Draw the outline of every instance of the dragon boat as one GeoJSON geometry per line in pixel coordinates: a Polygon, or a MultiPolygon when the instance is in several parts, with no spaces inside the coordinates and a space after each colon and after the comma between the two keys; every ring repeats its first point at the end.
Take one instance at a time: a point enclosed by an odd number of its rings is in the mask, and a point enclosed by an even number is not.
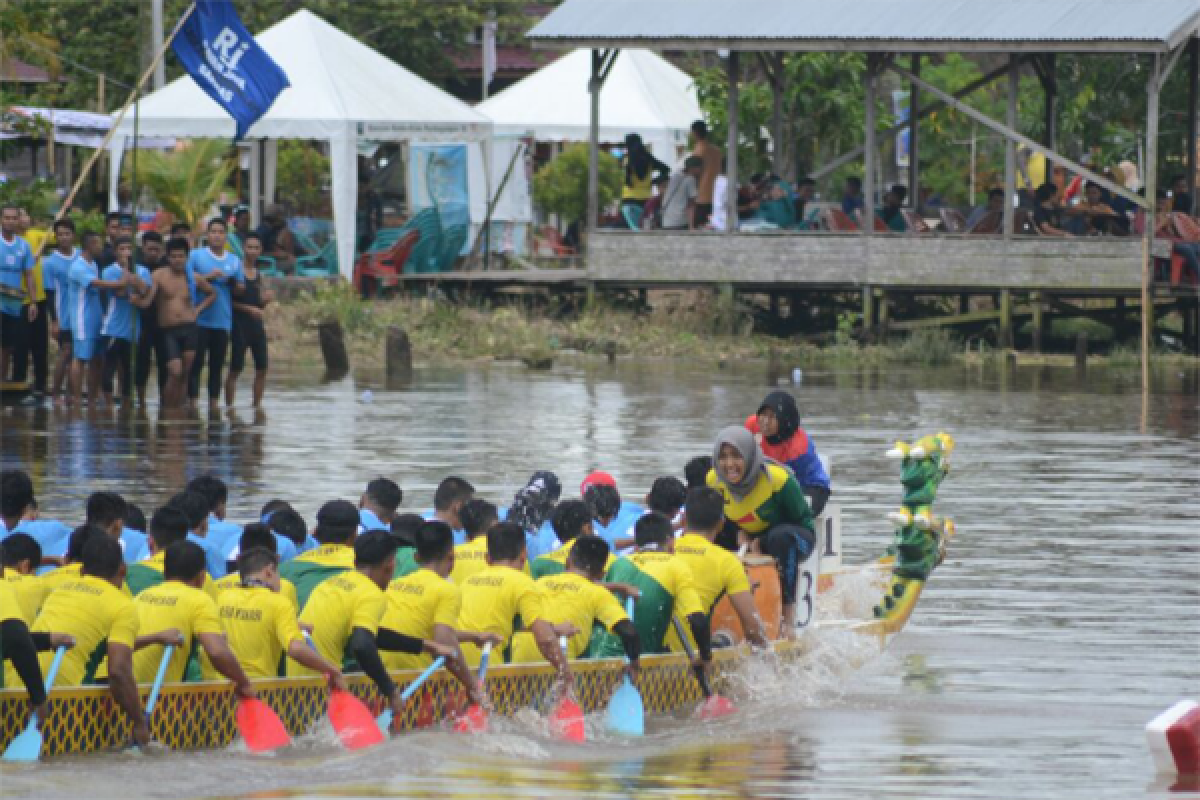
{"type": "MultiPolygon", "coordinates": [[[[933,515],[932,506],[938,488],[948,469],[953,440],[944,433],[897,445],[887,455],[901,460],[904,497],[900,509],[887,516],[894,525],[893,542],[877,562],[850,568],[841,564],[840,509],[832,503],[818,520],[818,546],[802,568],[807,590],[796,636],[774,642],[773,649],[781,659],[802,660],[823,629],[845,630],[877,640],[881,648],[906,626],[934,569],[941,564],[955,528],[951,520],[933,515]],[[821,619],[817,613],[821,598],[836,593],[848,584],[871,587],[881,597],[870,614],[858,619],[821,619]]],[[[172,751],[224,748],[236,741],[236,696],[227,682],[172,684],[164,686],[150,726],[153,737],[172,751]]],[[[104,686],[53,689],[42,724],[44,757],[108,751],[125,748],[131,740],[130,726],[104,686]]],[[[638,685],[648,714],[684,713],[697,707],[703,698],[688,659],[681,653],[644,655],[638,685]]],[[[486,688],[496,715],[512,716],[523,709],[545,709],[554,699],[555,675],[548,663],[495,665],[487,674],[486,688]]],[[[330,692],[321,678],[281,678],[254,682],[260,697],[277,713],[292,736],[308,733],[326,716],[330,692]]],[[[410,731],[444,725],[458,706],[461,689],[443,669],[426,683],[395,722],[395,730],[410,731]]],[[[621,658],[572,661],[577,700],[586,713],[603,710],[623,678],[621,658]]],[[[730,645],[713,651],[713,686],[720,692],[754,654],[741,640],[740,627],[726,600],[713,613],[714,638],[723,637],[730,645]]],[[[758,608],[769,630],[778,638],[781,613],[775,567],[769,560],[744,559],[758,608]]],[[[29,721],[29,705],[24,690],[1,690],[0,695],[0,751],[21,732],[29,721]]],[[[375,711],[385,706],[369,678],[348,675],[349,689],[375,711]]],[[[393,673],[398,687],[404,687],[419,675],[416,671],[393,673]]],[[[151,687],[142,686],[143,700],[151,687]]]]}

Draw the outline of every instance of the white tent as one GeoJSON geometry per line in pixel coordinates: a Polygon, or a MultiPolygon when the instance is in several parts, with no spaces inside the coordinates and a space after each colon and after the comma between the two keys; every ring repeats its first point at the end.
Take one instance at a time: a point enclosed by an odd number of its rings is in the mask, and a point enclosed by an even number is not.
{"type": "MultiPolygon", "coordinates": [[[[620,142],[627,133],[637,133],[660,160],[673,165],[678,155],[677,148],[686,146],[688,129],[695,120],[702,118],[693,78],[654,53],[646,50],[628,49],[620,52],[600,93],[599,136],[601,141],[620,142]]],[[[591,50],[579,49],[567,54],[475,107],[493,121],[497,133],[519,134],[529,132],[539,141],[588,141],[590,121],[590,96],[588,89],[591,67],[591,50]]]]}
{"type": "MultiPolygon", "coordinates": [[[[488,119],[462,102],[400,66],[306,10],[300,10],[258,35],[256,40],[287,74],[291,87],[285,89],[268,112],[247,132],[246,140],[308,139],[328,141],[330,148],[334,223],[340,272],[349,278],[353,269],[357,191],[357,156],[359,140],[479,143],[482,158],[493,127],[488,119]]],[[[139,136],[156,136],[233,138],[235,121],[203,92],[190,76],[184,76],[140,100],[139,136]]],[[[133,112],[131,108],[120,125],[112,146],[114,161],[110,194],[115,207],[120,155],[133,131],[133,112]]],[[[472,222],[481,218],[489,191],[486,186],[471,186],[472,222]]],[[[256,208],[259,196],[252,197],[256,208]]]]}

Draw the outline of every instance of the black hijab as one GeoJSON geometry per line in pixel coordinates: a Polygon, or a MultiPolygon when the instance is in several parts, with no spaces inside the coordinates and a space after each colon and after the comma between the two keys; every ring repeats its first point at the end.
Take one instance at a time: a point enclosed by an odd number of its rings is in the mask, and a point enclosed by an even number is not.
{"type": "Polygon", "coordinates": [[[794,399],[787,391],[773,391],[767,395],[759,408],[759,412],[768,408],[773,411],[778,421],[778,429],[775,435],[766,437],[766,441],[774,446],[780,444],[791,438],[799,428],[800,418],[798,408],[794,399]]]}

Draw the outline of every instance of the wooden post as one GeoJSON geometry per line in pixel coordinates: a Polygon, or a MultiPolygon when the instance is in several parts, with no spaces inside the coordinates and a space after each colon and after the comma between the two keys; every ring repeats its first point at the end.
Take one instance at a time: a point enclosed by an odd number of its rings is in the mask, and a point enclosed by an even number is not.
{"type": "Polygon", "coordinates": [[[389,385],[394,383],[405,384],[411,381],[413,372],[412,357],[412,345],[406,331],[398,327],[391,326],[387,329],[385,349],[386,380],[389,385]]]}
{"type": "Polygon", "coordinates": [[[1142,394],[1149,392],[1150,380],[1149,362],[1151,353],[1153,318],[1151,287],[1153,238],[1156,225],[1156,199],[1158,187],[1157,172],[1161,57],[1155,53],[1152,57],[1152,66],[1147,82],[1147,112],[1146,157],[1144,177],[1145,185],[1145,196],[1149,203],[1145,213],[1145,227],[1143,235],[1141,302],[1142,306],[1141,354],[1142,394]]]}
{"type": "MultiPolygon", "coordinates": [[[[1003,236],[1007,239],[1013,235],[1015,218],[1014,199],[1016,192],[1016,141],[1009,137],[1005,138],[1005,200],[1003,212],[1003,236]]],[[[1006,126],[1010,129],[1017,130],[1017,101],[1020,61],[1016,56],[1010,55],[1009,61],[1006,126]]]]}
{"type": "Polygon", "coordinates": [[[597,229],[599,216],[598,178],[599,115],[599,99],[602,86],[601,82],[602,52],[593,48],[591,52],[591,74],[588,85],[590,96],[588,179],[587,218],[584,228],[589,233],[597,229]]]}
{"type": "MultiPolygon", "coordinates": [[[[728,136],[726,158],[726,196],[723,201],[727,204],[726,233],[735,233],[738,229],[738,152],[739,130],[739,52],[733,49],[729,54],[727,63],[728,97],[727,117],[728,121],[728,136]]],[[[722,201],[714,196],[714,203],[722,201]]]]}
{"type": "Polygon", "coordinates": [[[966,294],[958,294],[958,314],[964,314],[968,313],[970,306],[970,296],[966,294]]]}
{"type": "Polygon", "coordinates": [[[1056,54],[1048,54],[1043,57],[1044,101],[1044,129],[1043,142],[1048,149],[1055,150],[1057,145],[1057,106],[1058,102],[1057,87],[1056,54]]]}
{"type": "Polygon", "coordinates": [[[103,72],[97,75],[97,112],[102,114],[106,113],[106,76],[103,72]]]}
{"type": "Polygon", "coordinates": [[[1005,289],[1000,291],[1000,305],[999,338],[1001,347],[1010,350],[1013,346],[1012,296],[1011,290],[1005,289]]]}
{"type": "Polygon", "coordinates": [[[1079,369],[1086,369],[1088,354],[1088,335],[1086,331],[1077,333],[1075,359],[1075,366],[1079,369]]]}
{"type": "Polygon", "coordinates": [[[862,323],[863,341],[869,341],[874,335],[874,289],[870,286],[864,286],[862,289],[862,323]]]}
{"type": "Polygon", "coordinates": [[[784,174],[784,139],[783,135],[784,119],[783,109],[784,89],[784,53],[776,53],[771,55],[771,61],[773,65],[773,81],[772,135],[774,145],[772,163],[774,172],[782,178],[788,178],[784,174]]]}
{"type": "Polygon", "coordinates": [[[865,97],[865,128],[863,198],[864,207],[861,221],[862,235],[869,238],[874,234],[875,184],[875,173],[877,156],[876,129],[876,94],[878,74],[878,55],[868,53],[867,58],[865,97]]]}
{"type": "Polygon", "coordinates": [[[1033,291],[1030,296],[1030,301],[1032,308],[1032,352],[1037,353],[1042,353],[1042,344],[1044,317],[1044,308],[1042,300],[1042,293],[1039,291],[1033,291]]]}
{"type": "Polygon", "coordinates": [[[350,368],[348,355],[345,344],[343,330],[339,322],[335,318],[319,323],[318,328],[319,343],[326,370],[326,379],[332,381],[339,380],[348,374],[350,368]]]}
{"type": "Polygon", "coordinates": [[[734,331],[735,291],[732,283],[719,283],[717,289],[718,323],[719,333],[730,336],[734,331]]]}
{"type": "Polygon", "coordinates": [[[878,331],[881,339],[886,339],[889,331],[890,317],[890,299],[886,290],[880,290],[878,309],[878,331]]]}
{"type": "MultiPolygon", "coordinates": [[[[915,83],[910,83],[910,94],[908,111],[909,121],[909,150],[908,185],[911,208],[919,213],[920,204],[919,191],[919,115],[919,86],[915,83]]],[[[911,69],[913,74],[919,77],[921,64],[921,55],[914,53],[911,57],[911,69]]]]}
{"type": "Polygon", "coordinates": [[[1198,172],[1197,165],[1197,141],[1199,133],[1197,129],[1198,101],[1200,94],[1200,39],[1193,38],[1189,45],[1188,76],[1187,137],[1185,149],[1187,169],[1188,191],[1192,199],[1191,213],[1195,214],[1200,207],[1200,201],[1197,197],[1199,193],[1196,188],[1198,172]]]}

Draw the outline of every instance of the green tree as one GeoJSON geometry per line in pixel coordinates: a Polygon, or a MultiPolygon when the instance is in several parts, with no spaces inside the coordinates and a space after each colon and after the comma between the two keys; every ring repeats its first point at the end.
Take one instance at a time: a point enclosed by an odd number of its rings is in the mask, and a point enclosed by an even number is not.
{"type": "MultiPolygon", "coordinates": [[[[533,194],[534,203],[545,212],[558,214],[571,223],[585,219],[587,211],[588,149],[587,144],[577,143],[567,146],[559,156],[541,168],[534,177],[533,194]]],[[[620,196],[622,173],[617,159],[602,150],[598,153],[599,201],[601,209],[611,204],[620,196]]]]}
{"type": "Polygon", "coordinates": [[[330,175],[330,159],[323,155],[311,141],[285,140],[279,143],[277,163],[277,191],[280,198],[296,214],[312,216],[327,196],[326,189],[330,175]]]}
{"type": "Polygon", "coordinates": [[[159,204],[178,219],[187,223],[195,229],[199,229],[204,217],[218,200],[234,168],[228,141],[212,139],[195,139],[181,149],[166,153],[148,150],[140,155],[137,170],[138,184],[150,188],[159,204]]]}

